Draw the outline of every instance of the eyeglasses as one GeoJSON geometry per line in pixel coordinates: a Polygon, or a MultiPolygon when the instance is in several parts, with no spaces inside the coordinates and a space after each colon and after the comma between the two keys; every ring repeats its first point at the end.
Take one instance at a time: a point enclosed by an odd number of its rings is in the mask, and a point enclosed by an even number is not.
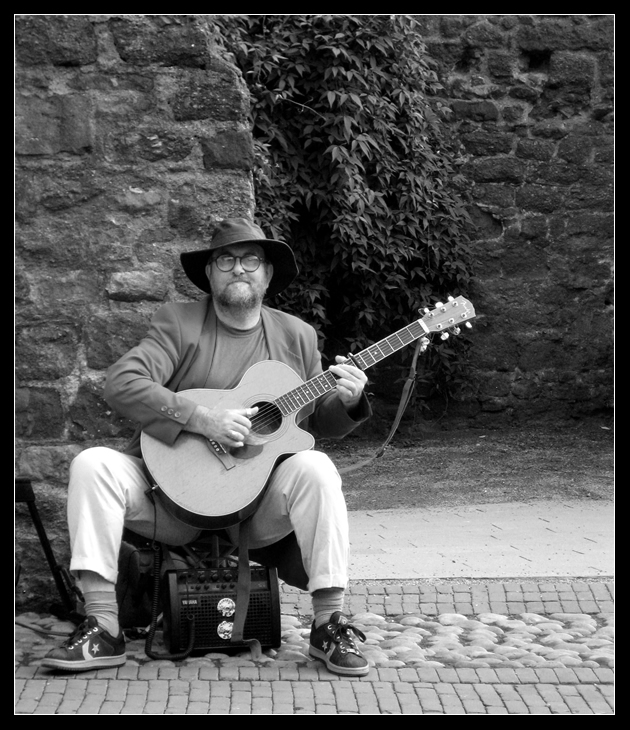
{"type": "Polygon", "coordinates": [[[266,260],[254,254],[247,254],[243,256],[234,256],[225,254],[211,260],[217,265],[218,269],[223,272],[228,272],[232,270],[238,260],[243,269],[248,272],[254,272],[259,268],[261,263],[266,263],[266,260]]]}

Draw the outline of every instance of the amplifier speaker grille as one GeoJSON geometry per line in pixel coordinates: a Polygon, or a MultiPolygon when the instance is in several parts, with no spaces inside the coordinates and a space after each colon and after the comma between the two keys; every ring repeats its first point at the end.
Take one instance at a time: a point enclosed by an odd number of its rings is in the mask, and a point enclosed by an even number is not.
{"type": "MultiPolygon", "coordinates": [[[[231,642],[231,631],[237,599],[237,569],[223,568],[172,570],[166,572],[163,583],[166,594],[163,601],[164,615],[164,640],[171,653],[178,653],[188,648],[190,625],[188,617],[194,617],[194,639],[192,655],[197,656],[212,652],[235,653],[249,648],[245,642],[231,642]]],[[[258,639],[263,649],[274,648],[280,646],[280,606],[277,570],[251,564],[250,569],[251,586],[248,610],[243,632],[243,639],[258,639]]]]}

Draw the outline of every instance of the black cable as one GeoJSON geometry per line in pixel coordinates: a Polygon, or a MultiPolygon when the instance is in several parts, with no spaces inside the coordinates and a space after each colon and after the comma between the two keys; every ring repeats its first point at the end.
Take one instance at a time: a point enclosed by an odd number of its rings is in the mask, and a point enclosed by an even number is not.
{"type": "Polygon", "coordinates": [[[157,620],[159,609],[159,597],[161,573],[161,544],[156,540],[157,530],[157,511],[152,488],[147,494],[154,507],[154,528],[151,546],[154,553],[153,582],[153,590],[151,610],[151,620],[145,642],[145,653],[152,659],[156,660],[163,659],[177,661],[188,658],[193,651],[195,639],[195,626],[193,613],[189,610],[186,617],[189,623],[189,639],[187,648],[182,652],[173,654],[154,652],[152,646],[157,628],[157,620]]]}

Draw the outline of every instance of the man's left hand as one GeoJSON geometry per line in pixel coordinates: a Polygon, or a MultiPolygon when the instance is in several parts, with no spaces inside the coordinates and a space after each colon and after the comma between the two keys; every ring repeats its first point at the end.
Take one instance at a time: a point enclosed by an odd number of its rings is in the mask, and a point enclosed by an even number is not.
{"type": "Polygon", "coordinates": [[[364,372],[355,366],[346,358],[342,356],[337,356],[336,359],[337,364],[330,366],[330,370],[337,378],[336,388],[340,399],[346,408],[348,410],[355,406],[361,398],[364,389],[367,382],[367,378],[364,372]]]}

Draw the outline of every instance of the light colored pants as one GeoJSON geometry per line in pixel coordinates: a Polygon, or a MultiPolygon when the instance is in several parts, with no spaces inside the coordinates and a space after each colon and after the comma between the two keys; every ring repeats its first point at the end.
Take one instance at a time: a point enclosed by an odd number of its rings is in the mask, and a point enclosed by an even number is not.
{"type": "MultiPolygon", "coordinates": [[[[183,523],[168,513],[158,500],[151,501],[145,492],[151,487],[145,476],[141,459],[103,447],[94,447],[81,452],[71,463],[68,496],[68,520],[72,554],[70,570],[75,576],[80,570],[93,571],[112,583],[116,582],[118,557],[124,526],[144,537],[173,545],[187,544],[198,536],[198,530],[183,523]]],[[[325,454],[315,451],[303,451],[285,460],[273,472],[264,496],[251,521],[250,534],[250,548],[263,547],[278,541],[294,530],[302,554],[304,566],[309,579],[309,593],[322,588],[337,587],[346,588],[348,579],[349,536],[346,505],[341,489],[341,479],[333,463],[325,454]]]]}

